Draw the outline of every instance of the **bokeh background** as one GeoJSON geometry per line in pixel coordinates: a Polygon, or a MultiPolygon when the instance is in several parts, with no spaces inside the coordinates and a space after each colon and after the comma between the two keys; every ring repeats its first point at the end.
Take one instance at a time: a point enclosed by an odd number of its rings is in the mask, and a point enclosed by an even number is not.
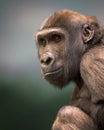
{"type": "Polygon", "coordinates": [[[72,91],[74,87],[74,83],[72,81],[68,86],[68,87],[62,90],[59,90],[48,83],[42,79],[40,71],[40,67],[37,54],[37,51],[34,40],[34,35],[38,30],[43,20],[55,11],[62,9],[68,9],[75,10],[88,15],[97,16],[101,23],[104,24],[104,1],[102,0],[44,0],[0,0],[0,130],[50,130],[51,126],[60,107],[69,104],[72,91]]]}

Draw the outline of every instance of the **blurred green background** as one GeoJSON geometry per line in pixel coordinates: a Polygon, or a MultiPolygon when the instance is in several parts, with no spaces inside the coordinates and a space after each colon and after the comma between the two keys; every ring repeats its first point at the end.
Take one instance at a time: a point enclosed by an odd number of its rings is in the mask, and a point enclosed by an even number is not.
{"type": "Polygon", "coordinates": [[[63,89],[64,90],[59,90],[48,83],[42,79],[40,71],[40,67],[38,59],[37,52],[34,40],[34,35],[38,30],[41,24],[44,19],[55,11],[62,9],[69,9],[78,11],[85,14],[90,15],[97,16],[101,23],[104,24],[104,1],[102,0],[96,1],[98,0],[40,0],[36,0],[38,1],[32,0],[0,0],[0,130],[50,130],[52,124],[60,107],[69,104],[71,95],[73,90],[74,84],[73,82],[68,85],[68,87],[63,89]]]}

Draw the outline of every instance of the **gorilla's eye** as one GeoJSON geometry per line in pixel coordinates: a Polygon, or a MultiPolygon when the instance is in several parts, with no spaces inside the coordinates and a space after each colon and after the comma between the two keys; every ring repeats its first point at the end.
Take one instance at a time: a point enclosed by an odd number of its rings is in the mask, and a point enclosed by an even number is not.
{"type": "Polygon", "coordinates": [[[45,45],[46,43],[46,39],[44,38],[40,38],[39,37],[38,42],[40,45],[45,45]]]}
{"type": "Polygon", "coordinates": [[[61,40],[61,35],[57,34],[55,34],[52,36],[52,40],[56,42],[60,42],[61,40]]]}

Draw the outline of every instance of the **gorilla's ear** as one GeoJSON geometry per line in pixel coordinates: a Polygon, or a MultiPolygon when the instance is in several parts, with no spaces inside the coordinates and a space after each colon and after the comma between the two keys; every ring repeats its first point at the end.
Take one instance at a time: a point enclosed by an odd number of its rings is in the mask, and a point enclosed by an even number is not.
{"type": "Polygon", "coordinates": [[[82,34],[83,42],[86,44],[90,42],[94,37],[94,30],[91,24],[84,24],[82,28],[82,34]]]}

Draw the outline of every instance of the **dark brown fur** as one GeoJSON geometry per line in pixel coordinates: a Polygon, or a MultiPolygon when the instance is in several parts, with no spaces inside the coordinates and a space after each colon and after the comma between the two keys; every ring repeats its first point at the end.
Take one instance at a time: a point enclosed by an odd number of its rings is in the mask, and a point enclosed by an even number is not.
{"type": "Polygon", "coordinates": [[[56,119],[53,125],[52,130],[100,130],[104,129],[104,31],[103,27],[99,24],[97,19],[94,17],[86,16],[76,12],[67,10],[62,10],[55,13],[47,19],[41,27],[39,31],[36,36],[38,49],[39,59],[40,59],[42,72],[44,78],[52,84],[61,88],[68,84],[72,79],[76,84],[77,86],[73,95],[72,100],[70,106],[66,106],[60,109],[56,119]],[[61,39],[57,39],[61,37],[61,39]]]}
{"type": "Polygon", "coordinates": [[[93,110],[90,110],[90,114],[93,119],[96,123],[97,125],[98,123],[98,128],[102,130],[103,128],[104,130],[104,46],[102,42],[102,45],[96,46],[93,48],[92,48],[83,56],[80,67],[82,77],[83,77],[84,82],[87,86],[88,89],[91,96],[91,99],[90,99],[92,103],[93,104],[96,106],[91,109],[93,110]]]}

